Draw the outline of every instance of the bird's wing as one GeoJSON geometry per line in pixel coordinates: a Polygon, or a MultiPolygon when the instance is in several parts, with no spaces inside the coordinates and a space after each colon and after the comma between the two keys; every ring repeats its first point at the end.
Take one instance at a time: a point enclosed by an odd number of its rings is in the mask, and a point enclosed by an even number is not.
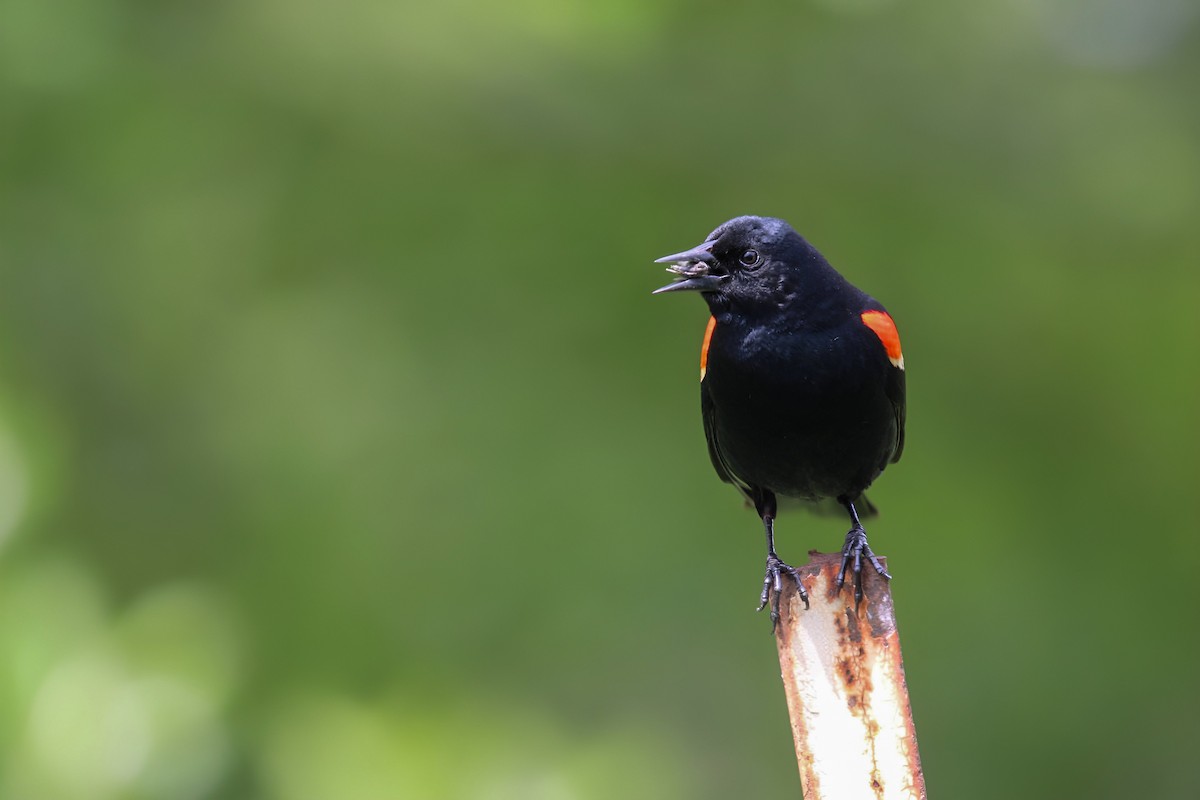
{"type": "Polygon", "coordinates": [[[885,393],[892,405],[896,423],[896,436],[895,449],[890,461],[894,463],[900,460],[903,450],[905,441],[906,393],[905,372],[903,368],[894,366],[890,369],[885,388],[885,393]]]}
{"type": "Polygon", "coordinates": [[[894,320],[882,305],[868,297],[865,310],[860,315],[861,322],[875,334],[881,344],[891,365],[884,388],[885,394],[892,406],[896,425],[896,438],[890,464],[899,460],[903,451],[905,435],[905,416],[906,412],[904,363],[899,336],[894,320]]]}
{"type": "Polygon", "coordinates": [[[749,500],[753,502],[751,487],[734,473],[726,461],[721,450],[716,427],[716,411],[711,395],[706,386],[706,382],[701,380],[701,401],[702,417],[709,455],[715,470],[722,481],[732,484],[749,500]]]}

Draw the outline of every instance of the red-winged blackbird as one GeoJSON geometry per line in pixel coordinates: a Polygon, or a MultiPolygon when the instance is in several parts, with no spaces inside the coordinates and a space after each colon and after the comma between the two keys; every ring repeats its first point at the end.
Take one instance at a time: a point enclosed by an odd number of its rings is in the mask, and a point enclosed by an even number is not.
{"type": "Polygon", "coordinates": [[[772,595],[771,622],[777,625],[781,574],[791,575],[807,607],[808,599],[796,570],[776,556],[773,528],[778,496],[820,505],[840,504],[849,514],[852,526],[845,539],[837,585],[843,587],[847,568],[852,565],[856,603],[862,599],[862,558],[866,558],[882,577],[890,579],[870,548],[861,520],[876,512],[863,493],[890,463],[899,460],[904,444],[905,408],[904,362],[895,323],[881,304],[843,279],[817,250],[780,219],[746,216],[725,222],[695,248],[659,259],[678,278],[655,292],[699,291],[712,312],[701,348],[701,409],[710,458],[720,479],[735,486],[753,504],[766,529],[767,555],[760,610],[772,595]]]}

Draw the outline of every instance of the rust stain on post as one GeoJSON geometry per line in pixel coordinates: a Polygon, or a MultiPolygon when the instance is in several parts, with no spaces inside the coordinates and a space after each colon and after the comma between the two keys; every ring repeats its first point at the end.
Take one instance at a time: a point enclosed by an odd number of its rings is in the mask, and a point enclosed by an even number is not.
{"type": "Polygon", "coordinates": [[[864,569],[864,599],[857,612],[849,585],[840,592],[833,590],[841,555],[811,552],[809,564],[800,569],[812,606],[806,611],[791,582],[786,582],[781,602],[781,620],[776,636],[805,800],[925,800],[926,796],[889,585],[872,570],[864,569]]]}

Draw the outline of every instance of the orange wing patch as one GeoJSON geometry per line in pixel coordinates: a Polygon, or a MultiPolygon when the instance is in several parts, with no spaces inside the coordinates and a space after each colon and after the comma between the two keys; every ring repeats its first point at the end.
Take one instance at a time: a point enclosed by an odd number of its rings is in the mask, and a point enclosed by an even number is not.
{"type": "Polygon", "coordinates": [[[700,379],[703,380],[706,374],[707,360],[711,337],[715,329],[716,323],[715,317],[710,317],[706,329],[703,340],[700,357],[700,379]]]}
{"type": "Polygon", "coordinates": [[[861,314],[861,318],[864,324],[876,334],[884,346],[888,357],[892,364],[903,371],[904,363],[898,331],[892,318],[886,312],[875,310],[869,310],[861,314]]]}

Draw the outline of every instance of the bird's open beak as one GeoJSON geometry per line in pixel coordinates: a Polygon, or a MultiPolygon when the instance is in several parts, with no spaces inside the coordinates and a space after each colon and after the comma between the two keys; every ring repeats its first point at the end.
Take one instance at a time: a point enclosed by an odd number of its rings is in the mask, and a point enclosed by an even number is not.
{"type": "Polygon", "coordinates": [[[667,270],[678,276],[674,282],[654,291],[653,294],[684,290],[699,291],[715,291],[728,276],[720,274],[713,274],[711,270],[715,263],[715,259],[711,252],[714,242],[707,242],[690,250],[656,259],[655,263],[668,263],[667,270]]]}

